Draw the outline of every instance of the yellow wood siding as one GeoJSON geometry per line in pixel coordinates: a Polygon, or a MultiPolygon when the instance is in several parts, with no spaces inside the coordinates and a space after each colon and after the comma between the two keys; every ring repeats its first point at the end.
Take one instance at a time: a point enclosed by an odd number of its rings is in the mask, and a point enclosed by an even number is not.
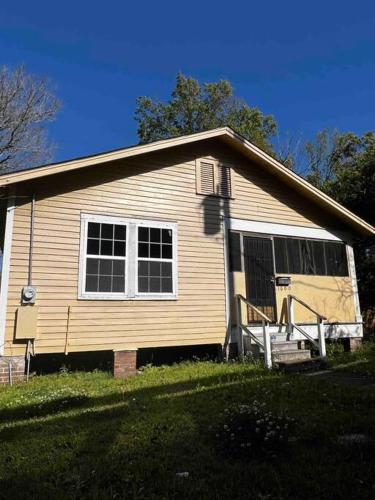
{"type": "Polygon", "coordinates": [[[17,192],[17,205],[15,209],[6,331],[6,354],[22,354],[25,349],[24,344],[13,344],[15,313],[20,304],[20,293],[27,280],[30,222],[30,204],[25,196],[36,193],[35,227],[33,261],[33,284],[37,289],[37,304],[39,308],[36,352],[63,352],[67,341],[69,352],[76,351],[214,343],[223,343],[226,335],[223,236],[221,216],[316,227],[328,217],[308,205],[303,198],[273,179],[259,167],[216,140],[209,141],[106,164],[81,171],[61,174],[19,185],[17,192]],[[78,284],[80,222],[81,213],[97,214],[174,222],[178,222],[178,300],[127,301],[77,300],[78,284]],[[197,158],[209,156],[232,166],[235,198],[230,200],[196,194],[195,162],[197,158]],[[68,328],[68,307],[71,308],[68,328]]]}

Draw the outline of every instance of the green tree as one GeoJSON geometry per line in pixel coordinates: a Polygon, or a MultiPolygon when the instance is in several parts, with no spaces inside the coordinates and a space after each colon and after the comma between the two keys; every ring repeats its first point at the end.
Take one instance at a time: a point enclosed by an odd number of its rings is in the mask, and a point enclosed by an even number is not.
{"type": "MultiPolygon", "coordinates": [[[[307,178],[310,182],[371,224],[375,226],[375,132],[369,132],[360,137],[352,133],[345,133],[341,134],[337,131],[331,132],[325,130],[318,133],[315,140],[306,144],[306,149],[308,168],[307,178]]],[[[355,247],[360,296],[363,307],[375,307],[375,245],[374,238],[358,238],[355,242],[355,247]]]]}
{"type": "Polygon", "coordinates": [[[274,153],[270,139],[276,133],[276,123],[272,116],[263,114],[259,109],[250,107],[242,100],[234,96],[233,89],[230,82],[226,80],[221,80],[216,83],[207,83],[202,85],[196,80],[179,73],[176,79],[176,85],[168,102],[156,102],[148,97],[138,97],[136,106],[135,117],[138,124],[138,134],[141,144],[168,138],[212,129],[224,126],[228,126],[247,139],[269,153],[274,153]]]}

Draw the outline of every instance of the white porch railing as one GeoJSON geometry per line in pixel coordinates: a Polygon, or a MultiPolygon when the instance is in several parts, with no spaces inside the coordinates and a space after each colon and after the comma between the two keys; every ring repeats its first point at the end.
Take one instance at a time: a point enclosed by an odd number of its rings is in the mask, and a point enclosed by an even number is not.
{"type": "Polygon", "coordinates": [[[236,296],[236,300],[238,335],[238,351],[239,355],[244,355],[244,343],[243,334],[244,332],[251,337],[254,342],[262,348],[264,352],[265,364],[268,369],[272,369],[272,359],[271,342],[269,330],[269,327],[271,320],[261,311],[244,297],[239,294],[236,296]],[[244,303],[254,311],[261,319],[263,334],[263,342],[251,332],[247,325],[244,324],[242,320],[242,303],[244,303]]]}
{"type": "Polygon", "coordinates": [[[318,348],[321,357],[326,357],[326,347],[324,330],[323,326],[324,322],[327,318],[313,309],[313,308],[297,297],[293,295],[288,295],[287,299],[288,315],[288,332],[289,336],[293,334],[293,330],[294,328],[306,338],[314,345],[318,348]],[[318,342],[310,335],[299,325],[295,323],[294,316],[294,302],[297,302],[315,315],[317,319],[318,342]]]}

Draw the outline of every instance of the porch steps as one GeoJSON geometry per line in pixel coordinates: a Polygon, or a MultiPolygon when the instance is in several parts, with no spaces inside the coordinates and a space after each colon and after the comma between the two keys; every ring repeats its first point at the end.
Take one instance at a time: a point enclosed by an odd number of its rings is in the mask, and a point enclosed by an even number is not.
{"type": "Polygon", "coordinates": [[[304,360],[294,361],[283,361],[277,362],[278,369],[286,373],[293,373],[310,372],[319,371],[327,368],[327,364],[325,360],[320,357],[315,357],[317,358],[312,358],[304,360]]]}
{"type": "MultiPolygon", "coordinates": [[[[278,334],[272,334],[271,338],[272,360],[278,365],[299,362],[311,361],[311,351],[307,349],[300,349],[297,340],[286,340],[286,334],[281,332],[278,334]]],[[[245,346],[245,352],[250,352],[256,357],[260,357],[264,352],[262,347],[254,343],[250,337],[246,337],[245,346]]],[[[259,338],[261,340],[260,335],[259,338]]]]}
{"type": "Polygon", "coordinates": [[[276,363],[284,362],[285,363],[295,362],[299,362],[311,359],[311,351],[304,349],[305,350],[299,349],[292,349],[294,350],[289,350],[273,351],[273,361],[276,363]]]}

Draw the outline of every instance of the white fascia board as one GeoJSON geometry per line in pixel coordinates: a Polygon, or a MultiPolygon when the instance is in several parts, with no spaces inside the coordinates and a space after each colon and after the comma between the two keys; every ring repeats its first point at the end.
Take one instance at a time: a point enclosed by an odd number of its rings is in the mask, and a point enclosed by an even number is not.
{"type": "Polygon", "coordinates": [[[339,241],[344,241],[347,239],[345,234],[331,230],[320,228],[313,228],[302,226],[273,223],[241,219],[229,218],[228,221],[228,226],[229,230],[240,231],[261,234],[298,237],[316,239],[339,241]]]}

